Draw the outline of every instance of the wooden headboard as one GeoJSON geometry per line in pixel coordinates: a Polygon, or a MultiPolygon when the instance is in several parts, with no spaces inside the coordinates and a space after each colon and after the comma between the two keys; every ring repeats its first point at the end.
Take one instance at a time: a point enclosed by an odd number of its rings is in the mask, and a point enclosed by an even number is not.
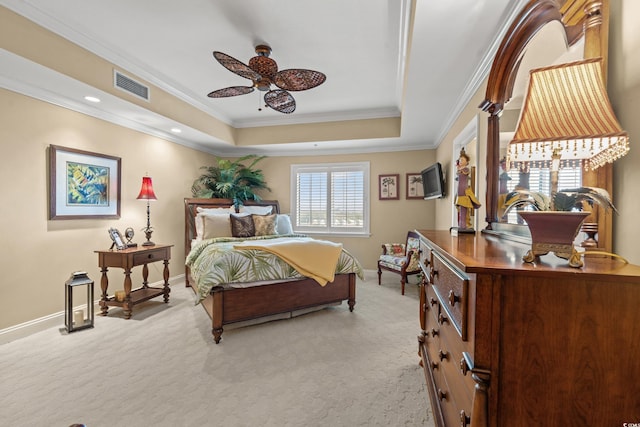
{"type": "MultiPolygon", "coordinates": [[[[192,240],[196,237],[195,222],[198,207],[207,208],[227,208],[233,206],[233,201],[229,199],[197,198],[184,198],[185,208],[185,257],[190,252],[192,240]]],[[[279,202],[276,200],[264,200],[260,201],[245,201],[243,204],[247,206],[272,206],[272,213],[280,213],[279,202]]]]}

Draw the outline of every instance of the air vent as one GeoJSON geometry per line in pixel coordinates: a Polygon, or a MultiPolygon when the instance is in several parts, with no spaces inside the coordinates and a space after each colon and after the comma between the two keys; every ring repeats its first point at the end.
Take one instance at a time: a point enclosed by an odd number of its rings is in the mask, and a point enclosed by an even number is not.
{"type": "Polygon", "coordinates": [[[114,71],[114,83],[115,87],[134,95],[147,101],[149,101],[149,88],[146,86],[136,81],[131,78],[126,76],[115,70],[114,71]]]}

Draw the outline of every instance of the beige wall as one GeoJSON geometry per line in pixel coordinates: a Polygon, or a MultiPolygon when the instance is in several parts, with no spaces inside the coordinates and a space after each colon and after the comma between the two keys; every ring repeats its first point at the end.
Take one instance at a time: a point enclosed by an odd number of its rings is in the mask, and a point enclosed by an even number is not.
{"type": "Polygon", "coordinates": [[[614,163],[614,202],[620,213],[614,217],[614,227],[613,244],[615,252],[625,257],[634,264],[640,264],[640,252],[637,247],[640,237],[640,229],[637,222],[640,209],[640,198],[635,197],[640,181],[640,98],[640,28],[637,24],[637,18],[640,14],[640,3],[636,0],[611,1],[611,18],[609,46],[609,82],[608,90],[612,104],[623,129],[629,133],[631,149],[628,155],[614,163]]]}
{"type": "MultiPolygon", "coordinates": [[[[152,178],[158,200],[151,204],[151,222],[154,229],[153,242],[174,244],[171,265],[171,276],[184,274],[184,226],[183,199],[190,196],[191,183],[201,173],[200,166],[213,164],[213,156],[5,90],[0,90],[0,177],[3,183],[0,192],[3,209],[0,233],[4,236],[0,254],[0,271],[4,272],[0,285],[0,330],[62,311],[64,307],[64,283],[73,271],[85,270],[96,283],[95,290],[99,292],[100,274],[94,249],[108,249],[111,243],[106,229],[114,226],[122,231],[131,226],[136,232],[135,242],[141,243],[145,240],[141,229],[146,225],[146,203],[136,200],[142,177],[148,173],[152,178]],[[122,157],[121,218],[117,220],[48,220],[48,148],[51,144],[122,157]]],[[[408,229],[433,227],[435,223],[434,201],[405,200],[405,172],[419,172],[435,158],[435,150],[418,151],[364,155],[291,157],[269,157],[260,164],[273,191],[263,194],[264,198],[280,200],[283,212],[288,212],[290,204],[289,166],[293,163],[355,161],[370,161],[371,181],[371,238],[332,239],[343,243],[362,263],[365,268],[373,270],[382,242],[403,240],[408,229]],[[398,172],[401,176],[401,199],[396,201],[378,201],[377,175],[398,172]]],[[[122,270],[114,269],[110,272],[110,291],[122,288],[122,270]]],[[[161,281],[161,263],[150,264],[150,282],[161,281]]],[[[133,276],[134,284],[140,283],[140,272],[136,269],[133,276]]]]}

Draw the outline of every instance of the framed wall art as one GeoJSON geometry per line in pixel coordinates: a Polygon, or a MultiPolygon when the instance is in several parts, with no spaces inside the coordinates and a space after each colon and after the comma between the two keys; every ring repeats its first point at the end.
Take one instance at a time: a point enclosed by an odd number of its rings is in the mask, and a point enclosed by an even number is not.
{"type": "Polygon", "coordinates": [[[50,188],[49,213],[49,219],[55,220],[62,219],[115,219],[120,218],[121,158],[54,145],[50,145],[49,149],[50,175],[49,184],[50,188]]]}
{"type": "Polygon", "coordinates": [[[379,175],[379,200],[399,200],[399,174],[388,174],[386,175],[379,175]]]}
{"type": "Polygon", "coordinates": [[[424,190],[421,173],[406,173],[406,199],[424,199],[424,190]]]}

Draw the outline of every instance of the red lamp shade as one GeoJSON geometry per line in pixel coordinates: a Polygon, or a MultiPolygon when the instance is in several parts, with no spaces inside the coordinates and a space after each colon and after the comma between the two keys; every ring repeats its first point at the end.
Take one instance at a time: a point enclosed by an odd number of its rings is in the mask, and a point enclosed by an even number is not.
{"type": "Polygon", "coordinates": [[[139,194],[136,199],[157,200],[156,196],[153,189],[151,177],[142,177],[142,186],[139,194]]]}

